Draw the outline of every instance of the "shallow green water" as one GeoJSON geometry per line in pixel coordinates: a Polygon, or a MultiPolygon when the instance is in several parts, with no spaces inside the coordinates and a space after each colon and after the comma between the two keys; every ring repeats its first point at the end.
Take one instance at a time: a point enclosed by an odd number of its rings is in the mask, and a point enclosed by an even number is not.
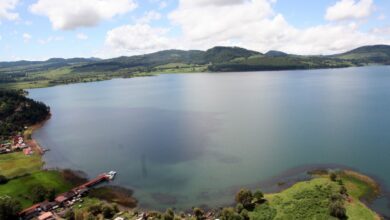
{"type": "Polygon", "coordinates": [[[157,208],[171,207],[188,208],[204,204],[215,206],[233,201],[232,193],[241,186],[248,185],[255,186],[261,182],[294,167],[315,164],[338,164],[354,168],[380,178],[386,185],[390,183],[390,67],[366,67],[328,70],[237,73],[187,74],[163,75],[152,77],[129,79],[118,79],[109,81],[30,90],[30,96],[51,106],[52,117],[43,128],[36,132],[34,136],[44,146],[52,150],[45,155],[47,166],[84,170],[91,177],[109,170],[116,170],[119,174],[114,183],[134,189],[142,206],[157,208]]]}

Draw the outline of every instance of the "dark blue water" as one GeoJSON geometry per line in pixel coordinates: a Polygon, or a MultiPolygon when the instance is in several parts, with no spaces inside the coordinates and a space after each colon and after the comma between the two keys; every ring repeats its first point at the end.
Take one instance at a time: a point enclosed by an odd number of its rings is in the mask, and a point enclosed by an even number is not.
{"type": "Polygon", "coordinates": [[[390,185],[390,67],[365,67],[355,68],[320,70],[268,72],[180,74],[130,79],[117,79],[109,81],[30,90],[30,97],[44,102],[51,107],[52,117],[43,128],[36,132],[34,137],[44,146],[52,150],[45,155],[47,166],[85,170],[91,177],[107,170],[117,170],[119,175],[115,183],[134,189],[142,205],[157,208],[171,206],[183,208],[205,204],[213,206],[232,201],[233,197],[227,192],[235,187],[260,182],[294,167],[315,164],[338,164],[350,167],[379,178],[386,184],[390,185]]]}

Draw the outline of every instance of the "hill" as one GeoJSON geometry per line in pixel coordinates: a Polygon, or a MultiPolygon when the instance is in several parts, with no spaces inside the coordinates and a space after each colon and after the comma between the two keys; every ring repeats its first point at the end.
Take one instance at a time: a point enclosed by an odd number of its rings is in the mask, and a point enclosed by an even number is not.
{"type": "Polygon", "coordinates": [[[375,45],[373,46],[365,46],[340,54],[332,56],[331,57],[347,60],[351,60],[356,62],[355,63],[360,65],[376,63],[382,64],[386,64],[386,65],[390,64],[390,46],[388,45],[375,45]]]}
{"type": "Polygon", "coordinates": [[[166,50],[143,55],[131,56],[124,56],[110,59],[82,58],[65,59],[59,58],[55,58],[44,61],[30,61],[0,62],[0,88],[29,88],[44,87],[61,84],[96,81],[120,77],[124,78],[151,75],[165,73],[212,72],[277,70],[308,69],[331,68],[336,68],[367,65],[371,64],[390,65],[390,46],[386,45],[374,45],[361,47],[344,53],[326,56],[304,56],[287,54],[281,51],[270,51],[265,54],[259,52],[238,47],[215,47],[205,51],[197,50],[166,50]]]}

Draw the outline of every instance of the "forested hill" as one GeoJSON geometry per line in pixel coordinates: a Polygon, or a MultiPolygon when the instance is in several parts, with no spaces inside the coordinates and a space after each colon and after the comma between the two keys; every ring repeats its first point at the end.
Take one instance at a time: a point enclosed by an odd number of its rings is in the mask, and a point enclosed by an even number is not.
{"type": "Polygon", "coordinates": [[[0,140],[16,134],[24,129],[25,126],[33,125],[40,122],[44,120],[48,117],[50,113],[50,109],[45,104],[35,101],[24,96],[22,92],[12,91],[8,91],[0,90],[0,140]]]}
{"type": "Polygon", "coordinates": [[[103,80],[119,77],[131,77],[149,75],[157,73],[217,72],[240,71],[280,70],[303,69],[334,68],[357,66],[362,66],[371,64],[390,65],[390,46],[386,45],[377,45],[373,46],[365,46],[340,54],[324,56],[307,56],[288,54],[282,51],[270,51],[264,54],[259,52],[237,47],[215,47],[206,51],[196,50],[168,50],[142,55],[132,56],[126,57],[126,56],[110,59],[82,58],[66,59],[56,58],[45,61],[32,61],[0,62],[0,88],[26,88],[43,87],[62,84],[103,80]]]}

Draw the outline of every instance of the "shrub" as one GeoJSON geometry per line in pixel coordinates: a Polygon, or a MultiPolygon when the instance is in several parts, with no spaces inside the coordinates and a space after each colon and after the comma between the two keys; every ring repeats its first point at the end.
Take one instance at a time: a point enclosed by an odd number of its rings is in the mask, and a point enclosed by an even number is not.
{"type": "Polygon", "coordinates": [[[224,208],[222,211],[221,216],[221,220],[243,220],[243,217],[239,214],[235,212],[233,208],[224,208]]]}
{"type": "Polygon", "coordinates": [[[253,195],[253,196],[256,201],[256,203],[258,203],[262,201],[263,201],[264,197],[264,194],[259,190],[257,190],[253,195]]]}
{"type": "Polygon", "coordinates": [[[104,206],[102,209],[102,213],[104,217],[105,218],[107,219],[111,219],[116,213],[114,209],[112,207],[108,206],[104,206]]]}
{"type": "Polygon", "coordinates": [[[237,213],[241,213],[244,209],[243,205],[240,203],[239,202],[236,206],[236,209],[237,213]]]}
{"type": "Polygon", "coordinates": [[[199,208],[195,208],[194,207],[193,212],[197,220],[199,220],[203,219],[204,214],[203,210],[202,210],[199,208]]]}
{"type": "Polygon", "coordinates": [[[165,220],[174,220],[175,215],[174,214],[174,213],[172,209],[167,209],[165,213],[162,215],[162,219],[165,220]]]}
{"type": "Polygon", "coordinates": [[[0,219],[15,220],[19,219],[18,216],[18,214],[21,210],[21,204],[17,201],[13,199],[0,199],[0,219]]]}
{"type": "Polygon", "coordinates": [[[5,184],[9,181],[8,180],[5,176],[1,175],[0,176],[0,185],[5,184]]]}
{"type": "Polygon", "coordinates": [[[30,191],[31,195],[31,198],[34,203],[36,203],[41,202],[45,200],[47,194],[47,190],[41,185],[35,185],[37,186],[33,186],[30,191]]]}
{"type": "Polygon", "coordinates": [[[334,202],[331,202],[330,205],[329,209],[330,211],[330,215],[337,218],[341,219],[345,219],[347,218],[346,214],[346,210],[342,202],[338,201],[334,202]]]}
{"type": "Polygon", "coordinates": [[[334,182],[337,180],[337,174],[333,172],[330,174],[330,180],[334,182]]]}

